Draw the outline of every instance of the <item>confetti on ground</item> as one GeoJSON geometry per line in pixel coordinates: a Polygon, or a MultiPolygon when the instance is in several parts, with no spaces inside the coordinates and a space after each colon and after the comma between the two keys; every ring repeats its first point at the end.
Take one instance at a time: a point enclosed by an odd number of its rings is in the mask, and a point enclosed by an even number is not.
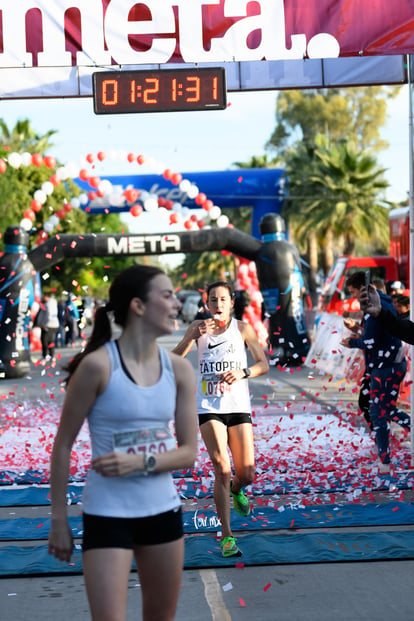
{"type": "MultiPolygon", "coordinates": [[[[378,487],[395,492],[397,487],[388,479],[378,474],[377,458],[374,440],[365,427],[359,426],[352,415],[343,413],[329,414],[310,408],[308,413],[298,413],[280,414],[270,407],[266,414],[253,416],[257,466],[256,480],[248,492],[257,496],[262,495],[258,502],[264,504],[274,504],[273,494],[293,493],[307,495],[307,502],[322,502],[320,495],[325,492],[329,494],[339,490],[347,494],[346,501],[357,502],[378,487]]],[[[0,474],[0,484],[6,485],[23,482],[30,475],[28,482],[46,483],[49,479],[50,456],[61,410],[50,400],[38,400],[37,404],[22,403],[17,406],[5,401],[0,411],[0,463],[6,467],[0,474]]],[[[193,486],[195,498],[212,495],[213,469],[204,445],[200,438],[197,466],[183,476],[179,475],[176,483],[181,493],[186,496],[190,482],[193,486]]],[[[79,434],[72,451],[70,474],[71,481],[83,481],[89,468],[91,453],[88,429],[85,423],[79,434]]],[[[410,450],[405,444],[406,435],[393,433],[391,440],[391,455],[394,466],[407,471],[410,463],[410,450]]],[[[406,486],[413,487],[412,479],[406,481],[406,486]]]]}

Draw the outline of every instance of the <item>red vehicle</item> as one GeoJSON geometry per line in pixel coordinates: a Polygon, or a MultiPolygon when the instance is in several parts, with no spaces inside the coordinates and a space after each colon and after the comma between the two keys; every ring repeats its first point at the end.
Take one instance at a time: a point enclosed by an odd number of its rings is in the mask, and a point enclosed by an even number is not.
{"type": "Polygon", "coordinates": [[[343,256],[338,259],[331,270],[327,277],[318,302],[318,312],[327,312],[341,314],[345,312],[356,312],[360,309],[358,301],[351,297],[345,285],[348,276],[357,271],[370,269],[371,278],[381,278],[384,282],[400,280],[408,286],[409,270],[409,207],[391,210],[389,219],[390,227],[390,256],[356,257],[343,256]]]}

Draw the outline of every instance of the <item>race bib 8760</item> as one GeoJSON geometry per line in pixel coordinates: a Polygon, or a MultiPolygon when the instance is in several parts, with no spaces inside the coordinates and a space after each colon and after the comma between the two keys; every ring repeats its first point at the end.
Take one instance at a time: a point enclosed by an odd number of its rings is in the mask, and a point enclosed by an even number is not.
{"type": "Polygon", "coordinates": [[[173,449],[177,446],[175,439],[167,427],[158,426],[129,431],[113,433],[113,447],[114,451],[118,452],[138,454],[140,453],[149,454],[156,454],[165,452],[173,449]]]}

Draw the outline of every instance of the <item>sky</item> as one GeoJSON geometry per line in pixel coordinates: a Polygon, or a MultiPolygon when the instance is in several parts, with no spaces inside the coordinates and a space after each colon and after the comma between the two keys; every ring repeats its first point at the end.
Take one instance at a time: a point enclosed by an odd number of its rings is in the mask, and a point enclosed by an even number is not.
{"type": "MultiPolygon", "coordinates": [[[[55,146],[49,151],[62,163],[77,162],[89,153],[105,152],[107,157],[102,164],[98,162],[95,171],[102,178],[108,175],[154,172],[127,161],[126,154],[131,152],[154,158],[156,162],[185,176],[185,172],[225,170],[231,168],[235,161],[248,161],[252,155],[262,155],[265,151],[264,147],[275,126],[275,113],[276,91],[259,91],[255,92],[229,92],[227,110],[144,114],[94,115],[92,98],[53,100],[48,99],[24,100],[0,100],[0,116],[11,129],[19,119],[29,119],[34,130],[41,135],[52,129],[58,131],[51,139],[55,146]]],[[[388,103],[387,122],[381,133],[383,138],[389,142],[389,148],[378,155],[379,163],[387,169],[386,177],[391,185],[387,193],[387,199],[395,201],[405,200],[409,187],[409,100],[408,87],[404,86],[396,99],[388,103]]],[[[163,232],[172,228],[158,219],[140,216],[127,220],[132,232],[163,232]]]]}

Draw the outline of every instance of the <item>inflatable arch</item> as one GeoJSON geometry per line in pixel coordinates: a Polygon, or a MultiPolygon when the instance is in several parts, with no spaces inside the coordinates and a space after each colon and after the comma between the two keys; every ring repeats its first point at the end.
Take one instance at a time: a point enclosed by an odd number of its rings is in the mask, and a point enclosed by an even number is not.
{"type": "MultiPolygon", "coordinates": [[[[182,173],[186,183],[196,187],[200,187],[212,202],[222,208],[231,208],[247,206],[252,206],[251,234],[260,240],[260,222],[264,215],[270,212],[279,214],[285,198],[285,190],[284,169],[278,168],[254,168],[220,171],[182,173]]],[[[195,201],[193,196],[189,196],[185,189],[174,183],[158,174],[133,174],[125,175],[105,176],[106,180],[114,187],[126,188],[131,187],[143,190],[153,196],[161,197],[174,202],[178,201],[183,207],[191,208],[200,208],[200,204],[195,201]]],[[[111,203],[111,195],[103,198],[90,201],[86,207],[89,213],[124,212],[130,210],[130,205],[126,204],[118,206],[111,203]]],[[[78,178],[74,180],[81,189],[87,193],[90,188],[89,182],[78,178]]]]}
{"type": "Polygon", "coordinates": [[[231,227],[196,231],[172,232],[145,235],[133,234],[85,234],[79,235],[59,234],[27,251],[30,236],[24,228],[17,226],[9,227],[5,233],[5,253],[0,259],[0,377],[7,378],[23,377],[30,372],[30,352],[29,339],[30,309],[33,299],[36,274],[66,259],[77,257],[120,256],[139,256],[169,253],[185,253],[218,250],[225,250],[255,262],[260,288],[269,317],[269,341],[273,351],[277,351],[280,360],[292,361],[297,365],[304,359],[309,348],[309,340],[304,319],[301,292],[303,282],[301,274],[299,257],[296,248],[284,239],[284,223],[279,215],[271,213],[264,216],[259,224],[262,241],[231,227]]]}

